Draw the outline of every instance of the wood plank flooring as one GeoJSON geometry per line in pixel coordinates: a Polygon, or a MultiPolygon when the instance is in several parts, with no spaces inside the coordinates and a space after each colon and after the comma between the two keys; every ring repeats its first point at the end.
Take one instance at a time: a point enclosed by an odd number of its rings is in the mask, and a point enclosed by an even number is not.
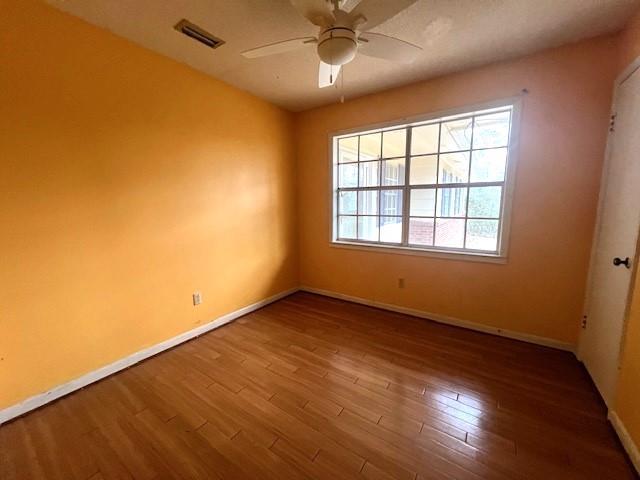
{"type": "Polygon", "coordinates": [[[571,354],[305,293],[297,293],[235,322],[157,356],[0,427],[0,479],[54,479],[367,479],[371,480],[494,479],[632,479],[636,478],[605,416],[605,410],[585,372],[571,354]]]}

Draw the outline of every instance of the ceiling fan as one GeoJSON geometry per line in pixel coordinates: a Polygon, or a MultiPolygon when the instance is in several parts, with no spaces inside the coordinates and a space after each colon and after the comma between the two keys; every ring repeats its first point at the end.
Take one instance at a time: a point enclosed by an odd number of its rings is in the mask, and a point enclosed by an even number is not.
{"type": "MultiPolygon", "coordinates": [[[[342,66],[352,61],[358,52],[364,55],[410,64],[422,51],[421,47],[393,37],[369,31],[414,4],[418,0],[362,0],[349,11],[343,10],[345,0],[296,0],[290,0],[294,7],[309,21],[320,28],[318,36],[298,38],[282,41],[244,51],[242,55],[247,58],[255,58],[267,56],[308,47],[315,46],[320,59],[319,74],[319,88],[333,85],[336,81],[342,66]]],[[[346,0],[349,5],[358,1],[346,0]]]]}

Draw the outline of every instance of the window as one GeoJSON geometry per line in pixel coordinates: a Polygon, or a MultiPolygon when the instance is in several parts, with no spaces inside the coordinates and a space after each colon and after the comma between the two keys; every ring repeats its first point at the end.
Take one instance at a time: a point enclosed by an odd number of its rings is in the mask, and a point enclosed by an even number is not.
{"type": "Polygon", "coordinates": [[[512,163],[513,125],[517,105],[511,102],[489,108],[381,128],[333,136],[333,176],[334,194],[333,241],[337,243],[375,245],[440,252],[502,256],[505,252],[505,236],[510,185],[513,176],[512,163]]]}

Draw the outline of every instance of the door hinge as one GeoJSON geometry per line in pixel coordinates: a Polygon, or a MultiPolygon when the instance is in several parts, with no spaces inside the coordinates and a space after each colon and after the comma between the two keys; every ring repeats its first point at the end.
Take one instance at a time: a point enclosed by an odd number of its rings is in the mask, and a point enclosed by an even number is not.
{"type": "Polygon", "coordinates": [[[615,130],[615,125],[617,114],[612,114],[610,117],[609,133],[610,132],[614,132],[615,130]]]}
{"type": "Polygon", "coordinates": [[[587,327],[587,316],[585,315],[582,317],[581,326],[582,329],[586,329],[587,327]]]}

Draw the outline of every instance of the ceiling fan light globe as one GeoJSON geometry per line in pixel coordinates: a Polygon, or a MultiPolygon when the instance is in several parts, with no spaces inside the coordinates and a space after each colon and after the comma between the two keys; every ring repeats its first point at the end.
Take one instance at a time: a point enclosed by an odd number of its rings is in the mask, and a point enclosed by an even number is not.
{"type": "Polygon", "coordinates": [[[344,65],[352,61],[356,55],[358,47],[356,40],[356,35],[354,31],[350,29],[342,27],[334,27],[328,29],[321,34],[318,42],[317,51],[320,58],[324,63],[331,65],[344,65]]]}
{"type": "Polygon", "coordinates": [[[318,45],[318,54],[322,61],[331,65],[343,65],[349,63],[355,58],[357,50],[357,45],[351,40],[343,38],[335,38],[318,45]]]}

